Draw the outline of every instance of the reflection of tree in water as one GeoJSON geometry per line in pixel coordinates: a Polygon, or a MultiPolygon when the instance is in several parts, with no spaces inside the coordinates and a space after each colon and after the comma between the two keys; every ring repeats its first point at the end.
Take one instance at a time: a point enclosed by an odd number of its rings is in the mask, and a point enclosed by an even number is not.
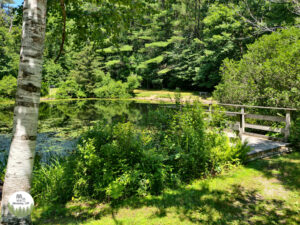
{"type": "MultiPolygon", "coordinates": [[[[144,126],[145,124],[152,123],[148,118],[152,111],[158,107],[156,104],[144,104],[131,101],[123,101],[117,100],[113,101],[107,100],[87,100],[81,101],[66,101],[44,102],[40,103],[39,120],[39,128],[37,140],[37,157],[38,161],[48,162],[56,156],[63,157],[76,148],[76,143],[81,134],[95,123],[99,121],[106,123],[131,121],[139,126],[144,126]]],[[[0,105],[0,169],[5,166],[11,138],[11,132],[13,120],[13,105],[0,105]]],[[[158,123],[161,121],[154,118],[158,123]]]]}
{"type": "Polygon", "coordinates": [[[42,103],[40,109],[40,115],[39,132],[56,132],[64,135],[65,136],[78,136],[86,128],[90,126],[94,123],[98,121],[102,121],[105,123],[110,123],[113,121],[128,121],[136,122],[142,118],[141,113],[139,109],[135,107],[135,103],[128,101],[91,101],[86,100],[86,101],[55,102],[49,103],[42,103]]]}
{"type": "Polygon", "coordinates": [[[102,102],[96,102],[94,106],[97,111],[97,112],[100,117],[98,118],[102,118],[101,120],[107,123],[111,123],[113,121],[127,121],[136,122],[141,119],[142,116],[140,111],[137,109],[133,107],[135,103],[128,101],[108,101],[103,104],[102,102]]]}

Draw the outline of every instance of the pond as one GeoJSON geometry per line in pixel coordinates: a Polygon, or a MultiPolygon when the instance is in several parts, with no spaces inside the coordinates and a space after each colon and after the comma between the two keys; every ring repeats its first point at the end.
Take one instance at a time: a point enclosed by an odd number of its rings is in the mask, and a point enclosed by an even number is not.
{"type": "MultiPolygon", "coordinates": [[[[100,121],[106,123],[110,123],[113,121],[130,121],[136,124],[144,123],[147,117],[148,112],[157,108],[160,104],[140,103],[133,101],[109,100],[74,100],[70,101],[54,101],[42,102],[40,105],[37,144],[37,155],[43,162],[47,162],[55,156],[63,157],[71,151],[75,149],[78,139],[83,132],[91,128],[92,125],[100,121]]],[[[14,105],[6,105],[0,104],[0,161],[3,165],[7,156],[11,140],[13,121],[13,111],[14,105]]]]}

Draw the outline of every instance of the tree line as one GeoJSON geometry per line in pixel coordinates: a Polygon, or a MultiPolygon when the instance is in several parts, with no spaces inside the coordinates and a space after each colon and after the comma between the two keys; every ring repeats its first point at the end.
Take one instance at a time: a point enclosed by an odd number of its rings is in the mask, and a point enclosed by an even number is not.
{"type": "MultiPolygon", "coordinates": [[[[87,2],[75,1],[65,1],[65,19],[60,6],[54,1],[48,1],[49,9],[47,15],[46,35],[43,68],[43,82],[45,87],[63,87],[59,97],[101,97],[105,96],[114,97],[121,97],[125,95],[127,89],[120,82],[124,83],[136,76],[134,88],[138,87],[140,82],[142,88],[173,89],[213,91],[222,79],[220,69],[225,59],[240,60],[247,51],[247,45],[253,43],[262,36],[278,30],[298,26],[299,6],[298,1],[288,0],[277,1],[219,0],[142,0],[135,8],[129,8],[109,2],[98,7],[87,2]],[[120,89],[115,93],[110,93],[106,90],[108,86],[112,89],[120,89]],[[62,35],[65,31],[63,49],[61,53],[62,35]],[[83,88],[82,85],[92,87],[93,91],[83,88]],[[66,86],[75,91],[65,91],[66,86]],[[93,90],[98,87],[98,92],[93,90]],[[97,71],[98,75],[92,71],[97,71]]],[[[8,86],[14,91],[18,69],[22,11],[21,7],[7,13],[1,12],[1,31],[2,43],[0,47],[1,61],[0,77],[4,86],[8,86]],[[13,19],[12,27],[9,17],[13,19]]],[[[2,95],[8,97],[13,96],[13,91],[7,89],[2,95]]],[[[46,95],[48,89],[43,89],[46,95]]]]}

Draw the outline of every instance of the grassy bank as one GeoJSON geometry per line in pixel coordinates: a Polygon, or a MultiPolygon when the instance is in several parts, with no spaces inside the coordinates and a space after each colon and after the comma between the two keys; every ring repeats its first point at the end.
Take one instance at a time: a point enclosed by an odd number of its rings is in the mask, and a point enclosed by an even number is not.
{"type": "MultiPolygon", "coordinates": [[[[105,99],[108,100],[133,100],[147,102],[170,102],[175,101],[175,95],[179,93],[178,92],[169,90],[147,90],[138,89],[134,90],[134,97],[127,99],[105,99]]],[[[58,89],[59,88],[51,88],[48,95],[47,96],[41,97],[41,101],[48,101],[61,100],[59,101],[66,100],[101,100],[98,98],[85,98],[79,99],[75,98],[71,99],[56,99],[56,93],[58,89]]],[[[212,99],[210,98],[204,99],[200,97],[199,96],[198,92],[190,92],[182,91],[180,92],[179,92],[181,97],[180,97],[182,101],[196,100],[200,100],[205,104],[208,99],[208,101],[212,99]]],[[[15,100],[13,99],[0,99],[0,104],[14,104],[15,100]]]]}
{"type": "MultiPolygon", "coordinates": [[[[135,97],[139,98],[142,97],[147,97],[166,98],[170,98],[170,97],[174,98],[176,93],[178,93],[178,92],[173,91],[169,90],[149,90],[141,89],[137,89],[135,90],[134,91],[135,97]]],[[[199,95],[195,92],[187,92],[181,91],[180,93],[182,97],[198,97],[199,95]]]]}
{"type": "Polygon", "coordinates": [[[229,171],[211,179],[194,181],[191,185],[185,186],[175,190],[167,190],[162,194],[158,196],[149,196],[142,198],[134,198],[127,200],[120,205],[111,206],[113,205],[85,201],[77,202],[70,202],[65,205],[59,205],[43,207],[37,207],[34,212],[33,219],[35,224],[143,224],[237,224],[299,224],[300,220],[299,216],[300,210],[300,153],[294,153],[284,156],[256,161],[243,166],[239,166],[229,171]]]}
{"type": "MultiPolygon", "coordinates": [[[[175,97],[178,92],[170,90],[153,90],[137,89],[135,90],[134,91],[134,97],[130,98],[130,100],[135,100],[156,101],[165,101],[170,102],[171,100],[175,100],[175,97]]],[[[202,100],[204,99],[200,98],[198,92],[192,92],[182,91],[178,93],[180,93],[181,99],[182,100],[184,101],[192,99],[193,100],[202,100]]],[[[52,88],[47,96],[40,98],[43,100],[51,100],[55,99],[55,96],[58,89],[56,88],[52,88]]]]}

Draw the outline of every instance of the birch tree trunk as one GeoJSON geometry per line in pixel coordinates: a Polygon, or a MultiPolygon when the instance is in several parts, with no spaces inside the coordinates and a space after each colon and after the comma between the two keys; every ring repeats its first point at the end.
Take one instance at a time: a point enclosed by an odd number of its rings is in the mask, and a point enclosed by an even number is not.
{"type": "Polygon", "coordinates": [[[9,197],[15,192],[20,191],[30,192],[31,183],[36,144],[38,117],[38,110],[40,98],[42,65],[42,61],[46,23],[46,14],[47,0],[25,0],[23,7],[22,41],[20,55],[20,60],[16,98],[14,113],[13,135],[9,155],[5,177],[3,190],[1,210],[2,217],[1,224],[31,224],[30,216],[21,219],[16,217],[9,213],[7,206],[9,197]]]}

